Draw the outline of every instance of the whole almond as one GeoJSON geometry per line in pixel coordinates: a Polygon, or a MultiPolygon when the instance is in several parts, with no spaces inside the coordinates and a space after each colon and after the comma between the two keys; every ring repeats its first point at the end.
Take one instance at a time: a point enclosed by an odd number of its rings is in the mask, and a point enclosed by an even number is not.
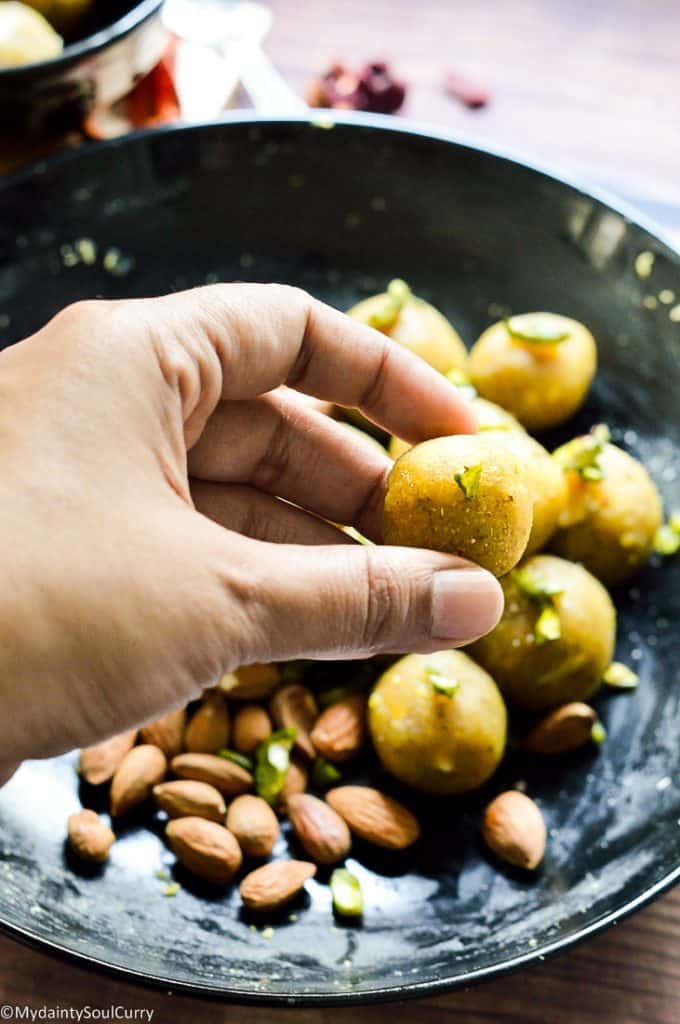
{"type": "Polygon", "coordinates": [[[81,750],[79,762],[79,772],[85,781],[93,785],[99,785],[110,780],[125,756],[134,745],[137,735],[137,730],[132,730],[112,737],[100,743],[81,750]]]}
{"type": "Polygon", "coordinates": [[[371,787],[347,785],[328,790],[325,801],[347,822],[351,831],[366,841],[378,846],[394,850],[405,849],[416,841],[421,833],[418,822],[412,813],[392,798],[371,787]]]}
{"type": "Polygon", "coordinates": [[[596,712],[585,703],[575,702],[559,707],[542,718],[532,729],[524,741],[525,748],[532,753],[543,755],[559,754],[576,749],[590,742],[592,728],[597,719],[596,712]]]}
{"type": "Polygon", "coordinates": [[[366,697],[361,693],[346,698],[328,707],[317,720],[310,737],[315,750],[329,761],[336,763],[340,763],[349,759],[357,754],[363,745],[366,737],[366,697]]]}
{"type": "Polygon", "coordinates": [[[186,708],[179,708],[146,725],[140,729],[140,740],[144,743],[150,743],[160,748],[169,760],[183,750],[184,733],[186,722],[186,708]]]}
{"type": "Polygon", "coordinates": [[[213,786],[221,793],[228,796],[234,796],[251,790],[254,782],[252,774],[232,761],[212,754],[194,753],[183,753],[172,759],[170,766],[174,774],[183,779],[192,779],[208,783],[213,786]]]}
{"type": "Polygon", "coordinates": [[[181,864],[194,874],[214,884],[225,885],[232,881],[242,862],[242,854],[236,838],[223,826],[200,817],[183,817],[168,822],[165,832],[170,845],[181,864]]]}
{"type": "Polygon", "coordinates": [[[199,817],[222,823],[226,812],[226,806],[222,794],[213,786],[204,782],[186,779],[180,779],[161,783],[153,788],[153,797],[158,807],[167,813],[170,819],[188,816],[199,817]]]}
{"type": "Polygon", "coordinates": [[[255,700],[269,697],[280,683],[280,670],[276,664],[254,664],[247,666],[243,666],[232,673],[228,673],[222,677],[218,684],[218,688],[231,699],[242,700],[255,700]]]}
{"type": "Polygon", "coordinates": [[[245,856],[254,857],[266,857],[270,855],[279,836],[279,824],[276,815],[268,803],[262,797],[246,794],[236,798],[229,806],[226,818],[226,826],[235,836],[245,856]]]}
{"type": "Polygon", "coordinates": [[[230,733],[230,717],[228,707],[223,695],[217,691],[209,694],[194,713],[186,728],[184,740],[184,744],[187,751],[192,752],[214,754],[220,749],[228,745],[230,733]]]}
{"type": "Polygon", "coordinates": [[[293,860],[271,862],[257,869],[246,876],[241,883],[239,891],[244,905],[254,911],[272,911],[282,906],[299,893],[307,880],[316,874],[316,865],[308,862],[293,860]]]}
{"type": "Polygon", "coordinates": [[[546,841],[546,827],[540,809],[528,796],[518,791],[512,790],[500,794],[486,808],[483,823],[483,837],[489,848],[501,859],[515,866],[530,870],[535,869],[541,862],[544,856],[546,841]]]}
{"type": "Polygon", "coordinates": [[[326,865],[334,864],[346,857],[351,845],[351,837],[349,829],[343,818],[324,801],[312,795],[303,793],[292,796],[287,800],[287,812],[297,839],[305,850],[316,863],[326,865]]]}
{"type": "Polygon", "coordinates": [[[167,770],[167,762],[164,754],[159,748],[149,744],[144,744],[132,748],[124,758],[113,776],[110,793],[110,811],[112,816],[119,816],[129,812],[148,798],[154,786],[161,782],[167,770]]]}
{"type": "Polygon", "coordinates": [[[97,863],[102,863],[107,860],[110,848],[116,837],[110,827],[102,820],[100,816],[90,809],[84,809],[69,816],[67,826],[69,844],[78,857],[86,861],[97,863]]]}
{"type": "Polygon", "coordinates": [[[290,683],[280,688],[273,696],[270,702],[270,711],[277,728],[294,728],[296,732],[295,744],[305,755],[311,759],[315,758],[315,750],[310,738],[310,733],[318,716],[318,708],[313,694],[308,688],[299,683],[290,683]]]}
{"type": "Polygon", "coordinates": [[[259,705],[253,704],[246,704],[237,711],[233,721],[232,736],[232,744],[235,750],[246,755],[252,754],[261,743],[268,738],[272,731],[272,725],[267,711],[259,705]]]}
{"type": "Polygon", "coordinates": [[[291,759],[282,790],[277,803],[277,809],[285,813],[288,799],[292,796],[296,794],[305,792],[308,785],[309,773],[307,765],[300,756],[294,754],[291,759]]]}

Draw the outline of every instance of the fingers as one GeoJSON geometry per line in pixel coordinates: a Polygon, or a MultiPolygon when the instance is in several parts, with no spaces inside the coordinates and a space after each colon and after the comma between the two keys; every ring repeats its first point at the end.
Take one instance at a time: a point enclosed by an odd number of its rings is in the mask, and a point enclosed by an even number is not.
{"type": "Polygon", "coordinates": [[[245,536],[277,544],[317,545],[352,544],[352,539],[330,524],[291,505],[246,486],[219,484],[191,481],[191,494],[197,511],[224,527],[245,536]]]}
{"type": "Polygon", "coordinates": [[[368,418],[411,443],[446,433],[475,431],[477,425],[466,401],[449,382],[420,359],[382,335],[296,289],[277,285],[234,284],[209,286],[160,298],[127,303],[131,321],[137,324],[142,310],[165,377],[181,393],[185,423],[192,422],[188,440],[192,442],[200,435],[201,421],[214,406],[204,398],[218,390],[224,400],[249,399],[284,384],[327,401],[360,409],[368,418]]]}
{"type": "Polygon", "coordinates": [[[381,511],[386,479],[392,464],[386,453],[358,432],[319,413],[286,388],[250,401],[221,402],[208,422],[199,441],[189,454],[189,471],[192,476],[204,480],[246,484],[296,503],[320,516],[354,526],[371,539],[379,540],[381,511]]]}
{"type": "MultiPolygon", "coordinates": [[[[248,635],[243,637],[245,660],[256,662],[302,657],[325,658],[362,658],[381,652],[426,652],[463,645],[493,629],[502,612],[503,598],[499,582],[490,574],[458,558],[415,549],[387,547],[337,546],[310,549],[296,546],[264,546],[254,541],[239,541],[239,573],[248,578],[248,635]]],[[[226,579],[224,617],[230,620],[232,587],[226,579]]]]}

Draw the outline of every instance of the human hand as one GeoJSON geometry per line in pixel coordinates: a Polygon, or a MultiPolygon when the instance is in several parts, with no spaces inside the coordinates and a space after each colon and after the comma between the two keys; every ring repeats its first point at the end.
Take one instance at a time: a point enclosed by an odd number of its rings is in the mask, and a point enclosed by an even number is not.
{"type": "Polygon", "coordinates": [[[379,543],[380,512],[390,460],[353,432],[316,411],[291,389],[351,407],[412,443],[439,434],[475,430],[473,416],[450,383],[405,349],[295,289],[269,285],[219,285],[157,299],[80,303],[67,308],[31,338],[0,354],[3,557],[0,620],[0,697],[4,769],[28,756],[48,756],[104,738],[188,702],[223,674],[243,664],[295,658],[356,658],[384,651],[428,651],[466,643],[493,628],[501,613],[502,595],[496,579],[460,559],[428,551],[355,544],[325,520],[349,524],[379,543]]]}

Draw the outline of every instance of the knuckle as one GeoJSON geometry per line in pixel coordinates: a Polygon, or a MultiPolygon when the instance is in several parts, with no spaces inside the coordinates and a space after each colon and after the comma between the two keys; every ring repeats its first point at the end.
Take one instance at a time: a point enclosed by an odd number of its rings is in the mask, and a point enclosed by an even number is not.
{"type": "Polygon", "coordinates": [[[364,616],[361,630],[363,646],[367,651],[379,650],[387,646],[399,630],[403,616],[403,584],[395,567],[379,556],[378,550],[366,547],[364,583],[365,588],[364,603],[364,616]]]}

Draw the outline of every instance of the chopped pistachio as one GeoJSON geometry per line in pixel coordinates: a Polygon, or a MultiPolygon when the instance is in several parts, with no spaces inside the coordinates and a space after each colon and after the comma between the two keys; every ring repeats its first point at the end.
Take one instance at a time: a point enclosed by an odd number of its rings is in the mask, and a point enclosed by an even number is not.
{"type": "Polygon", "coordinates": [[[447,697],[452,697],[460,687],[460,681],[451,678],[444,675],[434,666],[429,666],[425,668],[425,674],[428,680],[431,684],[435,693],[447,697]]]}
{"type": "Polygon", "coordinates": [[[264,928],[261,934],[263,939],[270,940],[274,935],[274,929],[270,926],[264,928]]]}
{"type": "Polygon", "coordinates": [[[181,887],[178,882],[172,882],[165,887],[163,891],[163,895],[167,897],[174,897],[179,891],[181,887]]]}
{"type": "Polygon", "coordinates": [[[541,314],[526,314],[519,316],[504,318],[504,323],[509,334],[514,339],[533,344],[554,344],[559,343],[570,337],[570,331],[553,325],[550,320],[541,314]]]}
{"type": "Polygon", "coordinates": [[[629,667],[620,662],[612,662],[610,666],[606,669],[603,675],[603,682],[612,688],[624,690],[632,690],[638,685],[639,679],[638,675],[632,671],[629,667]]]}
{"type": "Polygon", "coordinates": [[[378,329],[383,330],[392,327],[396,321],[405,303],[410,299],[412,294],[407,284],[402,279],[394,279],[389,284],[380,306],[369,316],[369,324],[378,329]]]}
{"type": "Polygon", "coordinates": [[[593,725],[591,729],[591,739],[595,744],[600,745],[607,739],[607,733],[605,727],[598,719],[593,725]]]}
{"type": "Polygon", "coordinates": [[[288,728],[273,732],[268,738],[259,745],[256,751],[255,784],[257,793],[269,803],[274,804],[282,792],[290,764],[290,755],[296,736],[296,729],[288,728]]]}
{"type": "Polygon", "coordinates": [[[334,910],[339,914],[345,916],[360,916],[363,911],[363,900],[359,880],[345,868],[336,868],[331,875],[330,884],[334,910]]]}
{"type": "Polygon", "coordinates": [[[666,523],[661,525],[656,532],[654,539],[653,546],[655,552],[665,557],[669,557],[675,555],[680,549],[680,534],[671,525],[666,523]]]}
{"type": "Polygon", "coordinates": [[[447,379],[467,397],[472,398],[476,397],[477,391],[466,374],[462,370],[454,368],[448,371],[446,374],[447,379]]]}
{"type": "Polygon", "coordinates": [[[668,524],[672,530],[676,533],[680,534],[680,511],[676,510],[669,515],[668,524]]]}
{"type": "Polygon", "coordinates": [[[225,748],[223,748],[218,751],[218,756],[225,759],[229,760],[250,772],[252,772],[254,767],[252,759],[238,752],[225,748]]]}
{"type": "Polygon", "coordinates": [[[551,604],[546,604],[542,610],[534,626],[534,632],[536,644],[539,645],[560,639],[561,635],[561,626],[559,613],[555,607],[551,604]]]}
{"type": "Polygon", "coordinates": [[[466,500],[472,500],[476,495],[478,491],[482,473],[482,464],[477,464],[469,467],[465,467],[462,472],[454,474],[454,478],[466,500]]]}
{"type": "Polygon", "coordinates": [[[558,596],[563,593],[563,588],[556,584],[552,583],[539,573],[530,570],[525,568],[512,570],[512,578],[519,591],[525,596],[533,600],[544,601],[558,596]]]}
{"type": "Polygon", "coordinates": [[[159,868],[155,873],[155,877],[160,880],[165,881],[169,879],[169,875],[167,869],[159,868]]]}
{"type": "Polygon", "coordinates": [[[342,779],[342,775],[335,765],[323,758],[319,756],[314,763],[312,771],[312,784],[316,789],[323,790],[327,789],[336,784],[342,779]]]}
{"type": "Polygon", "coordinates": [[[594,426],[588,434],[578,437],[556,449],[553,455],[564,472],[577,472],[585,481],[592,482],[602,480],[604,475],[599,459],[611,438],[609,428],[604,424],[599,424],[594,426]]]}

